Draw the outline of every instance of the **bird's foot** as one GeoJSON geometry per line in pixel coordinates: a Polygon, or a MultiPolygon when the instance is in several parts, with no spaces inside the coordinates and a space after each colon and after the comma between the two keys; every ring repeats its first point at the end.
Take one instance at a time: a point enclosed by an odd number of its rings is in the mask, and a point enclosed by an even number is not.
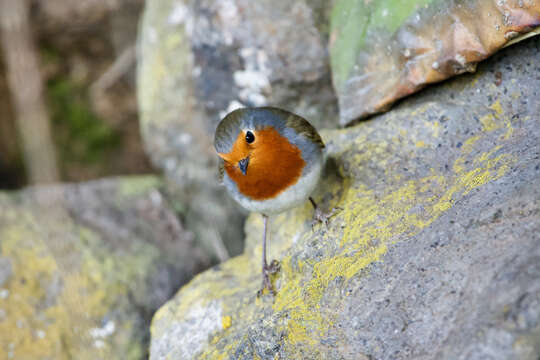
{"type": "Polygon", "coordinates": [[[333,208],[329,213],[326,213],[322,211],[312,197],[308,197],[314,209],[314,213],[312,222],[311,223],[312,231],[317,223],[322,223],[327,227],[328,227],[328,223],[330,218],[335,215],[338,210],[343,210],[342,208],[338,207],[333,208]]]}
{"type": "Polygon", "coordinates": [[[338,207],[333,208],[330,212],[326,213],[322,211],[319,207],[315,207],[314,213],[311,225],[313,229],[316,224],[323,224],[327,227],[328,227],[328,223],[330,218],[334,216],[338,211],[343,210],[342,208],[338,207]]]}
{"type": "Polygon", "coordinates": [[[271,294],[275,296],[276,295],[276,291],[270,279],[270,275],[274,274],[279,272],[280,268],[280,263],[276,260],[272,260],[272,262],[268,265],[263,266],[263,277],[262,288],[258,291],[257,296],[258,297],[259,297],[264,294],[264,290],[267,289],[271,294]]]}
{"type": "Polygon", "coordinates": [[[272,260],[269,266],[266,266],[266,270],[267,270],[269,274],[274,274],[279,272],[280,270],[280,265],[279,261],[274,259],[275,260],[272,260]]]}

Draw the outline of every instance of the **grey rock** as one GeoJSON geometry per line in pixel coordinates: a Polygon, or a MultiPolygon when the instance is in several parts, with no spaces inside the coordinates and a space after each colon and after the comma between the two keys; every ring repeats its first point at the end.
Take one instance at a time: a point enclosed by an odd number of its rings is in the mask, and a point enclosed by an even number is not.
{"type": "Polygon", "coordinates": [[[322,132],[330,157],[323,180],[314,196],[327,209],[337,206],[342,208],[327,227],[310,227],[312,212],[309,204],[272,218],[269,257],[281,260],[281,272],[273,278],[278,296],[255,296],[261,285],[260,264],[262,225],[260,215],[252,214],[246,225],[246,250],[243,254],[203,273],[180,290],[153,318],[150,358],[155,360],[178,356],[201,359],[319,359],[537,359],[540,354],[540,266],[540,96],[538,59],[540,38],[532,38],[510,47],[479,66],[477,74],[458,77],[407,99],[388,113],[346,129],[322,132]],[[504,73],[499,86],[496,72],[504,73]]]}
{"type": "Polygon", "coordinates": [[[162,182],[154,177],[132,177],[104,180],[81,184],[36,187],[13,193],[0,193],[0,334],[0,358],[33,359],[141,359],[147,356],[148,328],[152,313],[196,273],[208,266],[211,261],[194,242],[192,233],[185,230],[161,193],[162,182]]]}

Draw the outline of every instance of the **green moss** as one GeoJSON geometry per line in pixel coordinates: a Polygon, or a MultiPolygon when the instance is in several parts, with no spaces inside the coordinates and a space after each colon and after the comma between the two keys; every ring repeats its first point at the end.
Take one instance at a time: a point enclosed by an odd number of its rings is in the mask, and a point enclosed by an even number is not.
{"type": "Polygon", "coordinates": [[[96,165],[103,166],[104,160],[109,154],[120,146],[120,135],[118,131],[99,118],[92,110],[88,93],[87,84],[78,83],[66,74],[67,70],[62,68],[65,64],[58,50],[46,44],[41,44],[40,53],[42,61],[49,66],[61,67],[64,72],[58,72],[58,74],[47,81],[45,94],[51,118],[55,143],[61,165],[67,166],[71,163],[86,165],[96,165]]]}
{"type": "Polygon", "coordinates": [[[118,195],[122,198],[128,198],[147,193],[149,191],[153,189],[157,189],[161,187],[163,183],[161,179],[155,176],[132,176],[130,177],[119,181],[118,195]]]}
{"type": "Polygon", "coordinates": [[[119,133],[95,115],[90,106],[86,89],[76,84],[68,76],[59,76],[47,82],[47,96],[54,129],[54,135],[62,162],[73,162],[91,164],[99,163],[112,150],[118,147],[120,143],[119,133]]]}

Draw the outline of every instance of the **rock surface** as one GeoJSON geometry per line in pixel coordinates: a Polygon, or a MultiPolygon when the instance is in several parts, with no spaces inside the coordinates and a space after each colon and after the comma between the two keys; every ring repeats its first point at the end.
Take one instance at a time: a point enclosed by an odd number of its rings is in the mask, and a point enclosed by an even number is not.
{"type": "Polygon", "coordinates": [[[388,113],[348,129],[322,132],[330,153],[327,172],[314,197],[326,208],[342,207],[327,228],[317,225],[313,232],[310,225],[312,211],[309,204],[272,218],[269,256],[281,261],[281,272],[273,278],[278,296],[255,297],[261,284],[260,267],[262,220],[254,213],[245,226],[247,246],[243,254],[199,275],[157,312],[152,321],[150,359],[487,359],[537,359],[540,354],[540,142],[539,38],[533,38],[507,49],[480,65],[477,74],[465,75],[408,99],[388,113]]]}
{"type": "Polygon", "coordinates": [[[329,61],[326,47],[327,29],[318,28],[317,24],[325,24],[331,3],[319,0],[295,1],[206,0],[202,1],[152,0],[147,3],[141,30],[138,79],[142,134],[149,154],[154,164],[165,172],[177,201],[184,210],[183,216],[187,227],[195,232],[198,239],[223,260],[219,243],[224,242],[231,254],[240,254],[243,244],[242,227],[244,216],[217,184],[217,158],[212,144],[214,131],[220,119],[230,110],[242,105],[274,105],[283,107],[308,117],[319,126],[332,124],[337,115],[337,104],[330,80],[329,61]]]}
{"type": "Polygon", "coordinates": [[[147,356],[148,326],[153,312],[169,298],[175,290],[208,264],[209,259],[193,243],[193,234],[183,229],[160,192],[161,182],[153,177],[139,177],[106,180],[84,184],[33,188],[13,194],[0,193],[0,359],[141,359],[147,356]]]}

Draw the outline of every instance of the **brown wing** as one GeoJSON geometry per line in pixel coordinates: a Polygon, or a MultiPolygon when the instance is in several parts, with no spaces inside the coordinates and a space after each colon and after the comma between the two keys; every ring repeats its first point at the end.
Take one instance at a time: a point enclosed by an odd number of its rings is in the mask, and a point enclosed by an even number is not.
{"type": "Polygon", "coordinates": [[[325,144],[317,131],[307,120],[300,116],[290,113],[286,121],[286,126],[294,129],[297,133],[302,135],[309,139],[319,146],[321,149],[325,149],[325,144]]]}

